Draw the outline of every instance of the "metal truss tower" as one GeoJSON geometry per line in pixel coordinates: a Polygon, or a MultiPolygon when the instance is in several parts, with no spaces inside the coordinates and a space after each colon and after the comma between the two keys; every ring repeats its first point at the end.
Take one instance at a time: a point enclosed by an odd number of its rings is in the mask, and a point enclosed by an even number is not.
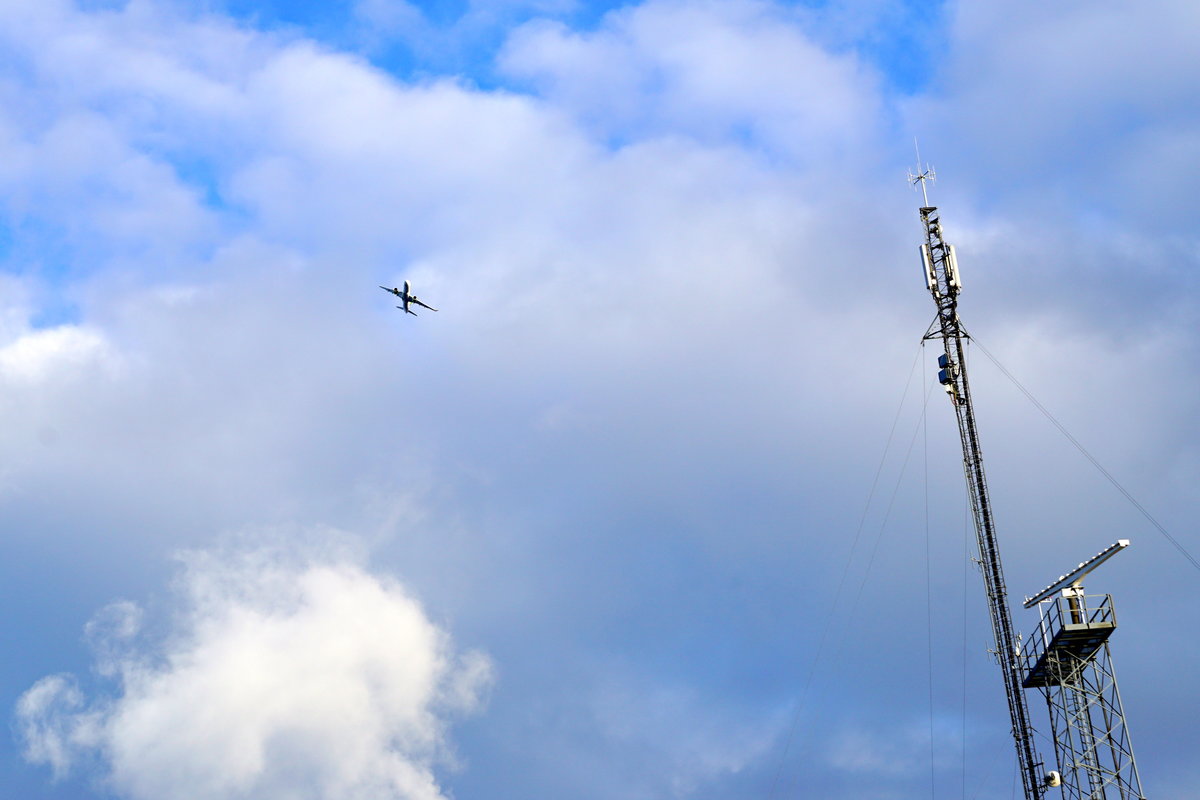
{"type": "Polygon", "coordinates": [[[1108,642],[1117,624],[1110,595],[1085,596],[1081,580],[1089,573],[1129,544],[1129,540],[1120,540],[1025,602],[1026,609],[1038,604],[1042,619],[1025,656],[1027,665],[1024,687],[1041,689],[1047,702],[1061,777],[1051,774],[1052,785],[1062,784],[1063,796],[1069,800],[1145,800],[1125,719],[1108,642]]]}
{"type": "Polygon", "coordinates": [[[1012,725],[1011,732],[1014,740],[1026,800],[1042,800],[1045,787],[1022,686],[1023,666],[1012,621],[994,525],[966,369],[964,342],[968,337],[957,315],[957,299],[962,287],[954,248],[944,240],[937,208],[929,205],[925,184],[934,177],[932,169],[922,169],[918,162],[918,174],[909,176],[912,183],[920,183],[925,203],[919,210],[925,236],[921,251],[927,286],[937,306],[937,315],[924,339],[941,339],[944,353],[938,357],[939,379],[954,406],[961,441],[964,470],[976,536],[979,562],[984,582],[995,643],[995,655],[1001,670],[1012,725]]]}

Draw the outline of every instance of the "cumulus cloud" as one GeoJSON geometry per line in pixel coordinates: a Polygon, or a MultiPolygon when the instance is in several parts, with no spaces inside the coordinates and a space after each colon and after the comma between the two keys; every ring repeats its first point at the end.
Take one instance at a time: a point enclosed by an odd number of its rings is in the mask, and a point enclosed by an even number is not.
{"type": "MultiPolygon", "coordinates": [[[[954,6],[943,66],[936,78],[936,91],[917,96],[910,122],[939,163],[953,164],[964,180],[977,180],[989,204],[1022,204],[1031,215],[1051,215],[1055,221],[1078,214],[1124,227],[1143,227],[1160,234],[1187,219],[1190,193],[1197,180],[1200,107],[1194,94],[1194,32],[1200,22],[1200,12],[1188,0],[1157,0],[1134,7],[1118,3],[1063,2],[1048,9],[1033,1],[964,3],[954,6]]],[[[1020,216],[1015,207],[1006,214],[1020,216]]]]}
{"type": "Polygon", "coordinates": [[[107,344],[103,336],[95,331],[71,325],[66,325],[29,332],[0,349],[0,381],[29,384],[42,383],[54,376],[68,376],[82,366],[92,362],[104,360],[109,354],[107,344]]]}
{"type": "Polygon", "coordinates": [[[353,16],[378,36],[382,32],[392,35],[404,35],[411,36],[418,32],[428,32],[428,25],[419,7],[404,0],[355,0],[352,9],[353,16]]]}
{"type": "Polygon", "coordinates": [[[834,53],[821,46],[806,30],[806,14],[772,4],[742,0],[726,3],[688,3],[660,0],[611,12],[597,32],[575,32],[559,22],[531,22],[511,35],[500,61],[508,75],[529,81],[537,90],[607,136],[621,139],[681,132],[712,142],[749,140],[775,154],[802,157],[804,148],[818,148],[826,160],[841,150],[840,143],[860,155],[879,113],[873,74],[853,53],[834,53]]]}
{"type": "Polygon", "coordinates": [[[179,588],[183,603],[166,636],[153,646],[136,638],[141,611],[127,601],[106,608],[87,628],[101,658],[101,673],[114,676],[120,685],[115,695],[87,701],[74,679],[60,675],[44,678],[20,697],[16,710],[26,758],[63,774],[81,758],[97,757],[106,764],[110,788],[127,798],[191,798],[286,797],[338,800],[377,798],[436,800],[443,797],[434,770],[454,763],[446,734],[451,717],[478,709],[492,673],[488,659],[477,652],[456,653],[447,634],[430,621],[420,605],[399,585],[347,561],[304,560],[264,550],[235,555],[196,551],[185,556],[179,588]]]}
{"type": "Polygon", "coordinates": [[[84,699],[74,679],[68,675],[56,675],[43,678],[21,696],[16,704],[16,713],[20,723],[25,756],[29,761],[49,766],[56,778],[67,774],[77,750],[90,744],[90,738],[83,733],[87,728],[88,716],[79,712],[84,699]]]}

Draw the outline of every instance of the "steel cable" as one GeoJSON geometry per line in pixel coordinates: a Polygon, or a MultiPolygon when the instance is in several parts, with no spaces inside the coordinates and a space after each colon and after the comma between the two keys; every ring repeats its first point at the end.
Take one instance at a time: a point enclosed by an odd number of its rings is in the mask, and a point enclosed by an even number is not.
{"type": "Polygon", "coordinates": [[[1185,558],[1199,571],[1200,562],[1135,498],[1036,398],[1025,386],[1012,375],[975,336],[968,337],[984,354],[1066,438],[1180,553],[1185,558]]]}

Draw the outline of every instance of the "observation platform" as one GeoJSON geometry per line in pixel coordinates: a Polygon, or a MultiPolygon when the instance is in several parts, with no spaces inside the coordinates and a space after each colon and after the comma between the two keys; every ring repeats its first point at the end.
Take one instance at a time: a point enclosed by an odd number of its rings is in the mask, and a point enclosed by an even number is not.
{"type": "Polygon", "coordinates": [[[1117,626],[1109,595],[1087,597],[1059,597],[1043,620],[1032,640],[1034,650],[1026,655],[1028,667],[1022,684],[1024,688],[1040,688],[1059,685],[1063,677],[1075,673],[1105,643],[1117,626]],[[1089,608],[1086,601],[1099,599],[1099,603],[1089,608]]]}

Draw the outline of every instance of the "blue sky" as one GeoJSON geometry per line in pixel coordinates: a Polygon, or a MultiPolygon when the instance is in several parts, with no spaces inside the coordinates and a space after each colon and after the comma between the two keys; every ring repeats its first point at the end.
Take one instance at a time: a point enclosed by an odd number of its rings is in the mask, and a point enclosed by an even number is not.
{"type": "MultiPolygon", "coordinates": [[[[905,182],[914,136],[940,173],[931,191],[963,270],[962,316],[970,329],[1192,553],[1200,438],[1197,416],[1199,248],[1192,209],[1200,165],[1194,48],[1200,13],[1184,2],[1039,4],[1017,0],[923,5],[867,0],[822,3],[520,0],[468,3],[5,0],[0,3],[0,561],[4,609],[0,691],[11,731],[0,747],[0,795],[25,798],[465,798],[1013,797],[1014,762],[978,575],[971,566],[955,424],[919,342],[933,314],[918,268],[918,197],[905,182]],[[440,311],[407,317],[376,287],[405,281],[440,311]]],[[[1088,588],[1116,597],[1114,656],[1147,794],[1182,798],[1200,793],[1195,753],[1197,573],[984,358],[972,357],[972,382],[1011,594],[1019,599],[1120,537],[1134,544],[1093,576],[1088,588]]],[[[1032,698],[1041,752],[1051,756],[1040,700],[1032,698]]],[[[1016,608],[1016,627],[1030,632],[1037,617],[1016,608]]]]}

